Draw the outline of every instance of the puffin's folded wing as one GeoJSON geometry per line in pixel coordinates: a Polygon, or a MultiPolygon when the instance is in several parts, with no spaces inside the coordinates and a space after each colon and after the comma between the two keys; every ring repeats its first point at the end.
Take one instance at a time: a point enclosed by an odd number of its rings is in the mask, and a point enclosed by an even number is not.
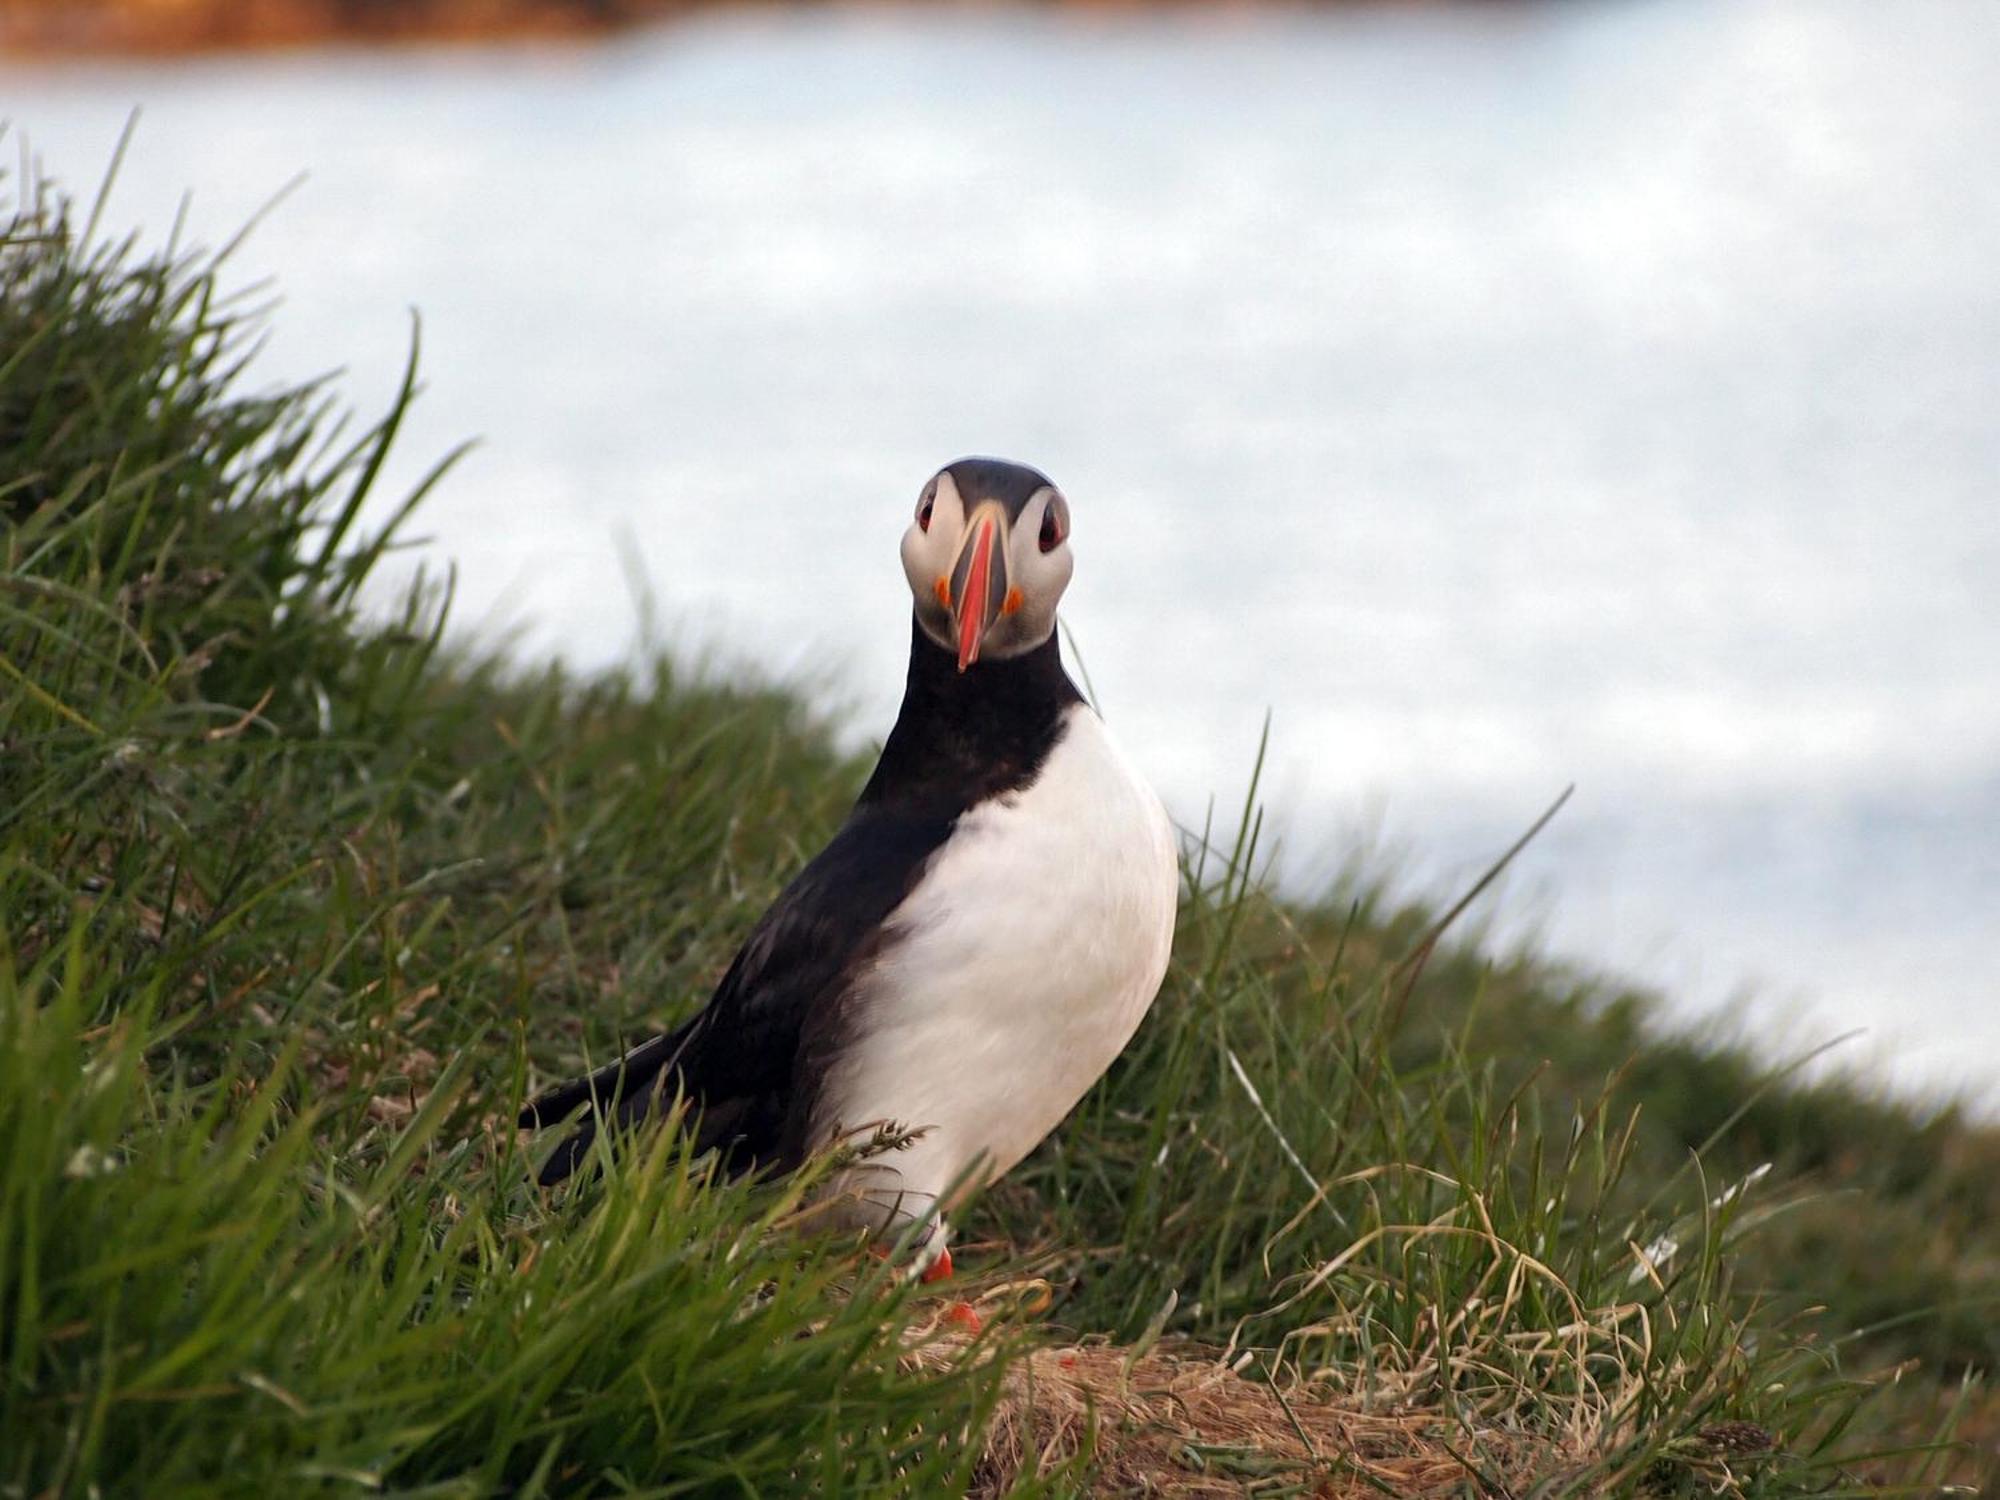
{"type": "Polygon", "coordinates": [[[580,1079],[552,1088],[525,1104],[517,1119],[517,1129],[536,1129],[559,1123],[583,1104],[594,1101],[605,1109],[648,1087],[664,1068],[671,1067],[694,1025],[693,1021],[673,1032],[649,1039],[613,1062],[580,1079]]]}
{"type": "Polygon", "coordinates": [[[750,1104],[739,1144],[758,1160],[794,1168],[813,1143],[805,1138],[825,1068],[852,1032],[854,984],[895,935],[890,919],[952,831],[954,817],[864,804],[791,883],[761,919],[717,990],[682,1068],[691,1089],[708,1108],[726,1099],[750,1104]]]}
{"type": "Polygon", "coordinates": [[[789,1169],[801,1161],[822,1071],[849,1035],[848,999],[855,979],[892,936],[888,921],[952,830],[953,817],[871,805],[859,807],[825,849],[800,872],[759,920],[703,1011],[673,1032],[651,1039],[609,1066],[536,1097],[519,1114],[521,1129],[551,1125],[588,1102],[596,1105],[538,1174],[544,1186],[562,1180],[584,1159],[601,1116],[624,1128],[640,1122],[662,1099],[683,1092],[698,1111],[697,1146],[722,1148],[734,1170],[763,1164],[789,1169]]]}

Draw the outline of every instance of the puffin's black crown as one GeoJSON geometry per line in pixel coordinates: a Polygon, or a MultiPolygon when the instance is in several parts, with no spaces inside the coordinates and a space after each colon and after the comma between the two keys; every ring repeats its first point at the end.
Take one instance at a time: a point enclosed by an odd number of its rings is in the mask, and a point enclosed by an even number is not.
{"type": "Polygon", "coordinates": [[[991,500],[1003,505],[1010,523],[1017,520],[1030,499],[1043,488],[1054,488],[1053,483],[1046,475],[1029,466],[992,458],[968,457],[949,464],[943,472],[950,475],[968,512],[979,503],[991,500]]]}

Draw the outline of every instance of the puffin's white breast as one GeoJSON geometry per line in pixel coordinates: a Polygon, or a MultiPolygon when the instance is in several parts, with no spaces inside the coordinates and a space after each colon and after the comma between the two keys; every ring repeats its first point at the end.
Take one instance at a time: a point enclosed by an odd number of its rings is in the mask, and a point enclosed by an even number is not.
{"type": "Polygon", "coordinates": [[[1155,794],[1135,773],[1092,710],[1077,705],[1034,783],[963,814],[910,896],[889,916],[890,942],[859,988],[852,1045],[827,1079],[815,1125],[822,1137],[888,1120],[927,1132],[909,1147],[877,1160],[902,1193],[930,1201],[970,1171],[987,1181],[1012,1167],[1060,1121],[1126,1045],[1155,995],[1167,965],[1177,905],[1178,869],[1172,829],[1155,794]]]}

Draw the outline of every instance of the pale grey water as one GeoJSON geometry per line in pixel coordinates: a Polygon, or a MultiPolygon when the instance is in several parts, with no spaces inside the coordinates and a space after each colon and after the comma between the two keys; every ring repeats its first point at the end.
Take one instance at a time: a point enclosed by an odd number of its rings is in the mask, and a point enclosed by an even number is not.
{"type": "Polygon", "coordinates": [[[1866,1026],[1850,1056],[1909,1082],[1992,1089],[2000,1071],[2000,187],[2000,8],[1977,0],[1654,0],[1624,3],[1147,15],[829,11],[722,14],[604,45],[0,69],[0,109],[76,185],[94,181],[130,106],[146,110],[109,222],[165,227],[183,190],[212,243],[301,169],[311,178],[255,235],[238,269],[277,277],[286,300],[263,370],[273,379],[347,364],[359,400],[383,400],[403,357],[406,307],[422,308],[429,390],[395,476],[404,481],[458,436],[487,438],[426,511],[433,554],[458,561],[461,625],[521,624],[527,646],[601,664],[629,650],[635,626],[618,538],[642,558],[672,636],[834,683],[860,736],[885,728],[899,688],[906,604],[894,545],[923,476],[962,451],[1003,452],[1049,468],[1074,500],[1080,564],[1069,615],[1105,708],[1185,821],[1240,796],[1266,707],[1274,714],[1269,791],[1297,885],[1364,845],[1392,850],[1418,890],[1465,880],[1570,780],[1578,795],[1489,912],[1503,929],[1666,988],[1684,1016],[1722,1016],[1789,1049],[1866,1026]]]}

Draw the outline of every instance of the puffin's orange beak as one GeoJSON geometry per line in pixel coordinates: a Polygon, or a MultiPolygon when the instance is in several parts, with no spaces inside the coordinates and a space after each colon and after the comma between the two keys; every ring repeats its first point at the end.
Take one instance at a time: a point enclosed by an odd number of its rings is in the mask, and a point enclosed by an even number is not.
{"type": "Polygon", "coordinates": [[[951,576],[949,591],[958,646],[958,669],[961,673],[978,660],[982,638],[1002,611],[1007,592],[1004,534],[1004,513],[996,506],[983,506],[974,515],[968,541],[962,549],[951,576]]]}

